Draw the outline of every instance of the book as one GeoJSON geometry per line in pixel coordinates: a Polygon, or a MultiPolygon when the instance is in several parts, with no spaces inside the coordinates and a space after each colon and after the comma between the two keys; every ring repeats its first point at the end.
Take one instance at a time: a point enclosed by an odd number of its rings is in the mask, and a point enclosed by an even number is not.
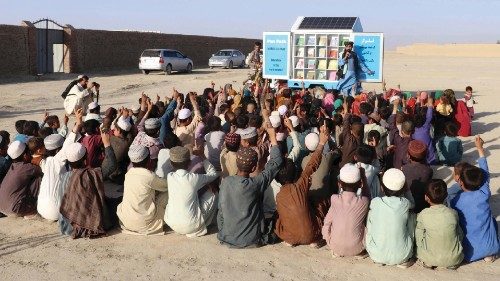
{"type": "Polygon", "coordinates": [[[317,70],[318,69],[324,70],[327,69],[327,61],[325,60],[318,60],[317,70]]]}
{"type": "Polygon", "coordinates": [[[336,73],[336,71],[330,71],[329,74],[328,80],[334,81],[337,80],[336,73]]]}
{"type": "Polygon", "coordinates": [[[296,73],[295,78],[298,79],[304,79],[304,71],[300,70],[298,71],[296,71],[296,73]]]}
{"type": "Polygon", "coordinates": [[[314,47],[311,47],[307,48],[307,57],[315,57],[315,49],[314,47]]]}
{"type": "Polygon", "coordinates": [[[328,70],[337,70],[338,68],[338,61],[333,59],[329,60],[328,66],[328,70]]]}
{"type": "Polygon", "coordinates": [[[297,48],[297,51],[296,56],[301,57],[303,57],[305,52],[304,48],[302,46],[301,48],[297,48]]]}
{"type": "Polygon", "coordinates": [[[327,36],[325,35],[321,35],[323,36],[320,36],[318,41],[318,45],[322,46],[326,46],[327,44],[327,36]]]}
{"type": "Polygon", "coordinates": [[[307,45],[315,45],[316,41],[315,43],[315,36],[313,35],[311,35],[307,37],[307,45]]]}
{"type": "Polygon", "coordinates": [[[315,75],[314,71],[308,71],[306,75],[306,79],[314,80],[315,79],[315,75]]]}
{"type": "Polygon", "coordinates": [[[304,59],[300,58],[302,59],[298,59],[296,65],[295,69],[296,68],[304,68],[304,59]]]}
{"type": "Polygon", "coordinates": [[[319,80],[325,80],[327,79],[326,72],[327,71],[318,71],[317,74],[316,79],[319,80]]]}
{"type": "Polygon", "coordinates": [[[296,37],[296,45],[305,45],[305,40],[304,35],[300,35],[296,37]]]}
{"type": "Polygon", "coordinates": [[[318,57],[326,57],[326,48],[319,48],[318,51],[318,57]]]}
{"type": "Polygon", "coordinates": [[[329,50],[329,52],[328,57],[331,58],[337,58],[338,56],[338,51],[336,49],[333,49],[329,50]]]}
{"type": "Polygon", "coordinates": [[[314,59],[309,59],[308,62],[307,68],[312,69],[314,69],[316,64],[314,59]]]}
{"type": "Polygon", "coordinates": [[[336,36],[332,36],[330,42],[330,46],[335,47],[339,46],[339,38],[336,36]]]}

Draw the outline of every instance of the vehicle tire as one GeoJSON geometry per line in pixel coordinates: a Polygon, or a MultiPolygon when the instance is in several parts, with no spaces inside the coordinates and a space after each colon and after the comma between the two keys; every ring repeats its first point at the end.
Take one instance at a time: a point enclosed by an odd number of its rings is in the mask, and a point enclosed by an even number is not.
{"type": "Polygon", "coordinates": [[[232,69],[233,67],[233,63],[231,60],[228,64],[228,69],[232,69]]]}
{"type": "Polygon", "coordinates": [[[165,69],[165,75],[171,75],[172,73],[172,65],[170,64],[168,64],[165,69]]]}
{"type": "Polygon", "coordinates": [[[239,67],[241,68],[245,68],[245,64],[246,66],[245,61],[246,60],[242,60],[242,61],[239,67]]]}
{"type": "Polygon", "coordinates": [[[191,73],[192,71],[192,65],[190,62],[187,66],[186,71],[186,73],[191,73]]]}
{"type": "Polygon", "coordinates": [[[151,72],[148,70],[142,70],[142,72],[143,74],[147,75],[151,72]]]}

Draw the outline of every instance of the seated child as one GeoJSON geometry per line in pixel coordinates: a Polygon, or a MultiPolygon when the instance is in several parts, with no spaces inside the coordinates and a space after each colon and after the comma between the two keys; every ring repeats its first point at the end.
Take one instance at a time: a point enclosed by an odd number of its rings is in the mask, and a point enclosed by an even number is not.
{"type": "Polygon", "coordinates": [[[44,141],[45,140],[40,137],[34,137],[29,139],[27,143],[30,153],[32,157],[31,163],[38,166],[43,166],[44,157],[46,150],[44,145],[44,141]]]}
{"type": "Polygon", "coordinates": [[[490,176],[483,146],[484,142],[478,135],[474,141],[479,154],[479,168],[469,164],[462,168],[458,182],[462,190],[451,201],[451,207],[458,212],[460,225],[465,235],[463,240],[464,256],[464,261],[471,262],[482,259],[489,262],[494,261],[500,249],[498,234],[497,224],[492,214],[489,202],[491,196],[491,192],[489,184],[490,176]]]}
{"type": "Polygon", "coordinates": [[[31,163],[31,155],[27,145],[20,141],[14,141],[9,146],[7,152],[8,156],[12,159],[12,163],[0,185],[0,212],[6,215],[23,216],[31,216],[36,214],[36,203],[41,179],[43,174],[40,167],[31,163]]]}
{"type": "Polygon", "coordinates": [[[338,184],[342,192],[332,195],[331,200],[331,206],[326,216],[322,230],[323,237],[326,241],[334,256],[353,256],[360,255],[365,249],[364,241],[366,221],[370,199],[370,192],[368,187],[359,168],[355,165],[351,164],[346,164],[340,171],[338,184]],[[357,195],[357,191],[361,188],[361,196],[357,195]]]}
{"type": "Polygon", "coordinates": [[[447,195],[447,187],[445,182],[440,179],[434,179],[428,184],[424,199],[429,203],[431,207],[424,210],[418,214],[415,235],[417,251],[417,258],[427,267],[443,267],[451,269],[455,269],[463,260],[462,244],[463,234],[458,221],[458,215],[456,211],[444,205],[447,195]]]}
{"type": "Polygon", "coordinates": [[[123,201],[117,206],[117,215],[119,219],[120,227],[124,230],[136,234],[148,235],[163,234],[164,218],[165,209],[168,197],[167,188],[167,180],[159,177],[148,168],[150,158],[149,149],[141,145],[132,145],[127,153],[133,166],[125,175],[123,201]]]}
{"type": "Polygon", "coordinates": [[[406,186],[411,192],[412,196],[415,201],[415,213],[418,213],[425,208],[429,207],[429,205],[425,199],[425,191],[428,184],[433,176],[433,169],[426,163],[427,147],[423,142],[416,140],[412,140],[408,147],[408,153],[409,163],[403,166],[402,170],[405,176],[406,186]]]}
{"type": "Polygon", "coordinates": [[[324,146],[328,142],[329,133],[323,125],[322,131],[319,137],[319,142],[306,167],[298,179],[296,178],[297,171],[294,163],[291,159],[287,159],[284,166],[279,172],[277,176],[277,180],[282,186],[276,197],[276,204],[278,215],[275,232],[288,246],[300,245],[308,245],[316,246],[321,239],[321,229],[322,219],[316,215],[314,208],[311,208],[308,197],[308,193],[311,186],[310,178],[320,165],[324,146]]]}
{"type": "Polygon", "coordinates": [[[366,180],[367,187],[370,191],[371,199],[382,196],[382,191],[380,187],[379,175],[380,169],[378,161],[375,157],[375,152],[373,147],[363,144],[357,148],[354,158],[357,163],[357,166],[364,169],[364,173],[366,180]]]}
{"type": "Polygon", "coordinates": [[[11,160],[7,153],[8,148],[10,141],[10,134],[6,131],[0,131],[0,183],[2,182],[6,174],[7,173],[12,161],[11,160]]]}
{"type": "Polygon", "coordinates": [[[372,199],[370,206],[370,210],[368,214],[366,234],[366,249],[370,257],[375,263],[393,265],[404,268],[409,266],[409,260],[413,255],[414,236],[415,226],[415,215],[409,211],[413,207],[411,202],[404,197],[406,191],[405,182],[405,177],[402,171],[397,169],[389,169],[384,173],[382,183],[383,189],[385,196],[372,199]]]}
{"type": "Polygon", "coordinates": [[[207,234],[207,228],[212,222],[217,210],[217,194],[210,190],[202,188],[218,178],[219,174],[211,163],[205,159],[203,165],[206,174],[198,174],[187,172],[191,162],[190,152],[188,148],[183,146],[177,146],[170,149],[170,161],[174,171],[167,174],[168,188],[168,201],[164,219],[167,225],[177,233],[185,235],[188,237],[195,237],[207,234]]]}
{"type": "Polygon", "coordinates": [[[463,153],[463,148],[462,141],[457,137],[458,133],[458,125],[454,122],[449,122],[445,124],[445,135],[437,141],[436,146],[437,155],[440,162],[448,166],[452,166],[461,161],[463,153]]]}
{"type": "Polygon", "coordinates": [[[236,176],[229,176],[222,180],[220,187],[219,200],[219,210],[217,218],[217,222],[219,231],[217,237],[219,241],[232,247],[240,248],[251,247],[257,247],[264,244],[263,237],[264,213],[262,205],[262,198],[264,192],[278,172],[283,161],[281,153],[279,149],[274,128],[267,128],[267,132],[271,143],[270,158],[263,170],[257,177],[250,177],[250,173],[256,170],[257,166],[258,156],[257,152],[251,147],[243,147],[238,150],[236,159],[238,171],[236,176]]]}
{"type": "Polygon", "coordinates": [[[474,115],[474,104],[476,103],[473,98],[472,96],[473,94],[473,90],[471,86],[467,86],[466,89],[466,91],[464,95],[464,101],[469,112],[470,118],[473,119],[474,115]]]}
{"type": "Polygon", "coordinates": [[[440,97],[440,102],[436,107],[436,111],[443,116],[450,116],[450,115],[453,111],[453,109],[450,103],[450,102],[449,98],[445,95],[444,95],[440,97]]]}
{"type": "Polygon", "coordinates": [[[375,130],[371,130],[368,134],[367,137],[367,141],[368,145],[374,148],[376,153],[376,159],[378,162],[379,168],[380,166],[379,172],[381,172],[385,171],[386,167],[387,159],[387,145],[385,145],[381,144],[381,137],[380,132],[379,132],[375,130]]]}

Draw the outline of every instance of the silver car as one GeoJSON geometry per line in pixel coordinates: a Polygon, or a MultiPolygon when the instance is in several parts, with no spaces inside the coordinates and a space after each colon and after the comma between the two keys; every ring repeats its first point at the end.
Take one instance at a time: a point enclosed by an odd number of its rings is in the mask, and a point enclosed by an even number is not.
{"type": "Polygon", "coordinates": [[[185,72],[190,73],[193,68],[193,61],[179,51],[170,49],[147,49],[143,51],[139,60],[139,68],[146,75],[150,73],[150,71],[163,71],[166,75],[170,75],[174,71],[185,72]]]}
{"type": "Polygon", "coordinates": [[[245,67],[245,55],[238,50],[234,49],[225,49],[221,50],[214,54],[212,56],[209,60],[209,68],[218,67],[230,68],[237,67],[245,67]]]}

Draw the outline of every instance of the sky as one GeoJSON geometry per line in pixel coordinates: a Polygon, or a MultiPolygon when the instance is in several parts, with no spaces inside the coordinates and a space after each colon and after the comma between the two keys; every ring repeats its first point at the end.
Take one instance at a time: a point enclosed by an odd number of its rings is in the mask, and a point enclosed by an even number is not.
{"type": "Polygon", "coordinates": [[[34,21],[41,18],[50,18],[61,24],[70,24],[76,28],[114,30],[158,31],[166,33],[205,35],[228,37],[261,38],[264,31],[289,31],[297,16],[359,16],[365,32],[384,32],[386,48],[390,49],[415,43],[496,43],[500,38],[500,0],[412,0],[350,1],[328,0],[251,0],[247,1],[227,0],[162,0],[122,1],[95,0],[73,1],[68,5],[69,1],[55,0],[51,1],[43,0],[0,0],[0,24],[8,24],[19,25],[22,20],[34,21]]]}

